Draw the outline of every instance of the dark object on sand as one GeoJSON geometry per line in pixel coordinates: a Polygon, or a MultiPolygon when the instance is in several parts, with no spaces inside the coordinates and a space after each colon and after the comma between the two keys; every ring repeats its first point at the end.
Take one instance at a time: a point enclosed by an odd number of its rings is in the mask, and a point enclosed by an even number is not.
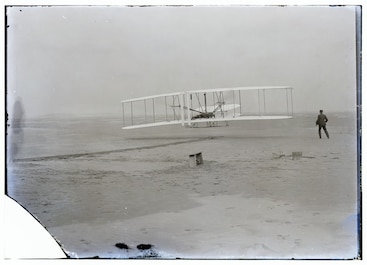
{"type": "Polygon", "coordinates": [[[189,155],[189,166],[191,167],[195,167],[199,165],[203,164],[203,162],[202,153],[200,152],[198,153],[189,155]]]}
{"type": "Polygon", "coordinates": [[[152,248],[154,246],[150,244],[140,244],[136,246],[138,247],[137,248],[140,250],[147,250],[152,248]]]}
{"type": "Polygon", "coordinates": [[[159,258],[160,256],[154,248],[154,245],[150,244],[140,244],[138,245],[137,246],[137,250],[138,248],[141,252],[141,255],[139,255],[135,258],[141,259],[152,258],[159,258]]]}
{"type": "Polygon", "coordinates": [[[116,243],[115,246],[121,249],[129,249],[128,245],[127,245],[124,243],[116,243]]]}

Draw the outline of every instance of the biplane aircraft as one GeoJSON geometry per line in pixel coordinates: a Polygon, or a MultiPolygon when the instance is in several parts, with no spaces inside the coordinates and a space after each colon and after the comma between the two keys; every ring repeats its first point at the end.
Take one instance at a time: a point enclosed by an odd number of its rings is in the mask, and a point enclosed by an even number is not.
{"type": "Polygon", "coordinates": [[[122,105],[123,129],[132,129],[166,125],[181,124],[182,126],[194,128],[202,124],[207,127],[219,126],[223,124],[227,125],[231,121],[257,120],[276,119],[287,119],[293,117],[293,104],[292,87],[284,86],[275,86],[273,87],[243,87],[196,90],[181,92],[156,95],[131,99],[121,101],[122,105]]]}

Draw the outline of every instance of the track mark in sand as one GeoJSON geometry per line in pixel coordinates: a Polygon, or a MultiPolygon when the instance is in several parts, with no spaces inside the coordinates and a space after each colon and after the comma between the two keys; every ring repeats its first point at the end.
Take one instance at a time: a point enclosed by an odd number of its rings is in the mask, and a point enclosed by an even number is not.
{"type": "Polygon", "coordinates": [[[197,138],[188,140],[172,142],[164,144],[155,145],[129,148],[113,150],[94,152],[82,153],[74,154],[58,155],[50,156],[38,157],[30,158],[14,159],[13,162],[20,162],[35,161],[56,160],[67,159],[81,157],[86,156],[90,156],[104,154],[118,153],[123,152],[139,150],[153,149],[156,148],[182,144],[202,141],[211,140],[219,138],[220,137],[200,137],[202,138],[197,138]]]}
{"type": "Polygon", "coordinates": [[[287,235],[279,234],[278,236],[277,234],[277,239],[280,240],[286,240],[291,236],[287,235]]]}

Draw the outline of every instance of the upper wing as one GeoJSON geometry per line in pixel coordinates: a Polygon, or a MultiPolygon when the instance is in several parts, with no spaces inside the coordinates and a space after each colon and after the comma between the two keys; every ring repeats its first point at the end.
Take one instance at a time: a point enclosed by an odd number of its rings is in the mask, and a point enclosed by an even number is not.
{"type": "Polygon", "coordinates": [[[207,89],[197,90],[193,90],[185,92],[187,93],[205,93],[220,92],[224,92],[243,91],[248,91],[267,90],[276,90],[293,89],[292,87],[288,86],[254,86],[250,87],[242,87],[222,88],[207,89]]]}
{"type": "Polygon", "coordinates": [[[148,100],[157,99],[166,97],[173,97],[178,96],[183,94],[183,92],[179,92],[177,93],[169,93],[156,95],[143,97],[136,98],[125,100],[120,101],[123,103],[125,103],[134,102],[148,100]]]}

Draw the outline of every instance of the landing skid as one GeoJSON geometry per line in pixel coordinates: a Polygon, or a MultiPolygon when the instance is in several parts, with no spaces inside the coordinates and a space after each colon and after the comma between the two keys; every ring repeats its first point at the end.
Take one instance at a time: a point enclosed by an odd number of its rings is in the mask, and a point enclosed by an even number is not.
{"type": "Polygon", "coordinates": [[[227,121],[220,122],[218,121],[213,121],[211,122],[201,123],[195,122],[193,122],[189,125],[184,126],[186,127],[191,128],[203,128],[216,127],[220,127],[229,126],[229,122],[227,121]]]}

